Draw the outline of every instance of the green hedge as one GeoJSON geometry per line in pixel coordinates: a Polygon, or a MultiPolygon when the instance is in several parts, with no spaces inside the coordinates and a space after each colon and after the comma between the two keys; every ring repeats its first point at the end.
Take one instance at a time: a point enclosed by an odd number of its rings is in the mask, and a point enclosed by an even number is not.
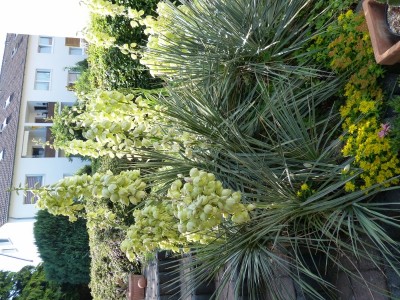
{"type": "Polygon", "coordinates": [[[47,278],[57,282],[61,284],[65,283],[76,284],[88,284],[90,280],[89,276],[90,268],[89,245],[88,234],[86,230],[86,220],[80,219],[73,223],[69,222],[68,218],[63,216],[55,216],[44,210],[40,210],[37,215],[37,219],[34,226],[34,235],[39,252],[42,259],[44,268],[47,278]]]}
{"type": "MultiPolygon", "coordinates": [[[[154,88],[160,86],[160,80],[152,78],[146,68],[140,64],[138,60],[134,60],[128,55],[122,54],[120,50],[116,48],[111,48],[107,49],[90,44],[88,51],[88,59],[90,67],[89,69],[90,75],[82,78],[89,81],[88,83],[92,88],[100,88],[108,90],[126,88],[154,88]]],[[[147,41],[147,36],[143,34],[143,27],[131,28],[129,19],[123,16],[111,17],[103,17],[92,14],[91,24],[91,28],[108,34],[116,38],[116,43],[121,45],[134,42],[141,46],[145,45],[147,41]]],[[[137,1],[127,0],[111,1],[115,3],[140,10],[144,10],[146,14],[155,14],[156,5],[158,1],[152,0],[143,0],[137,1]]]]}

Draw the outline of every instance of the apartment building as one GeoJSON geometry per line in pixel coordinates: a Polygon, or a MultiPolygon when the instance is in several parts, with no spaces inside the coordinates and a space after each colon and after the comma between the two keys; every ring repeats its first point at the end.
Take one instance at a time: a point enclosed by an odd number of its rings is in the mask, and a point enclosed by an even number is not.
{"type": "MultiPolygon", "coordinates": [[[[31,187],[51,184],[66,176],[72,175],[85,163],[79,158],[67,158],[62,151],[57,151],[48,146],[44,146],[44,142],[51,140],[50,129],[52,125],[51,118],[54,114],[55,110],[72,105],[76,100],[75,94],[68,89],[80,75],[76,72],[68,69],[85,58],[85,51],[83,41],[79,38],[70,38],[41,35],[29,35],[7,34],[0,76],[0,227],[6,223],[29,221],[33,222],[37,209],[35,205],[36,198],[30,193],[18,193],[10,190],[11,187],[26,186],[31,187]]],[[[4,239],[0,233],[0,242],[4,239]]]]}

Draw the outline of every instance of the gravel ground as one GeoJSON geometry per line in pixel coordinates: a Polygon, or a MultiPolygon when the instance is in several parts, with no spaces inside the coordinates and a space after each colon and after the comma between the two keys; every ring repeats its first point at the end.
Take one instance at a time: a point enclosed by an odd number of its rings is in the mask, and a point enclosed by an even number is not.
{"type": "Polygon", "coordinates": [[[394,33],[400,35],[400,7],[388,6],[387,18],[390,30],[394,33]]]}

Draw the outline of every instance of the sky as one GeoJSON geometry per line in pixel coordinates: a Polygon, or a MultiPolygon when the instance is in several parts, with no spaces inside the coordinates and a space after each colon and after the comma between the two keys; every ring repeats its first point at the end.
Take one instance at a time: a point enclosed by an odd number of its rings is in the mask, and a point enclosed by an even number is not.
{"type": "Polygon", "coordinates": [[[62,36],[74,37],[82,35],[81,31],[86,26],[88,18],[88,11],[84,4],[80,4],[82,0],[0,0],[0,58],[2,59],[4,48],[4,44],[6,33],[28,34],[39,35],[62,36]]]}
{"type": "MultiPolygon", "coordinates": [[[[85,6],[80,4],[81,0],[0,0],[0,60],[2,60],[4,49],[5,38],[7,33],[57,36],[76,37],[82,37],[82,29],[86,26],[88,19],[88,12],[85,6]]],[[[8,258],[0,255],[0,270],[11,271],[19,271],[21,267],[28,264],[32,264],[36,265],[39,261],[33,242],[32,223],[24,223],[19,224],[11,223],[3,225],[0,229],[0,238],[5,236],[10,232],[18,237],[13,238],[12,243],[25,251],[12,254],[21,258],[33,260],[32,263],[13,258],[8,258]]]]}

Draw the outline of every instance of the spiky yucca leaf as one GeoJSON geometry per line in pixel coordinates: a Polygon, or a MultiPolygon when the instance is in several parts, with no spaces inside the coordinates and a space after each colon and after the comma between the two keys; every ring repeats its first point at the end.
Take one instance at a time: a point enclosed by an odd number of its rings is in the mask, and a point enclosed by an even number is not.
{"type": "Polygon", "coordinates": [[[307,62],[307,57],[298,50],[303,48],[318,33],[310,31],[313,26],[312,21],[304,17],[306,13],[312,6],[312,0],[282,1],[258,1],[236,0],[224,1],[210,0],[201,0],[191,1],[183,0],[180,7],[169,1],[162,2],[159,6],[160,21],[150,36],[148,45],[143,54],[142,63],[146,64],[154,75],[160,75],[166,79],[170,78],[175,83],[185,83],[187,79],[201,81],[211,79],[218,82],[221,76],[230,76],[230,84],[240,89],[250,84],[256,74],[268,79],[279,78],[285,78],[289,75],[308,76],[319,76],[322,72],[313,66],[304,64],[300,65],[297,59],[301,57],[307,62]]]}

